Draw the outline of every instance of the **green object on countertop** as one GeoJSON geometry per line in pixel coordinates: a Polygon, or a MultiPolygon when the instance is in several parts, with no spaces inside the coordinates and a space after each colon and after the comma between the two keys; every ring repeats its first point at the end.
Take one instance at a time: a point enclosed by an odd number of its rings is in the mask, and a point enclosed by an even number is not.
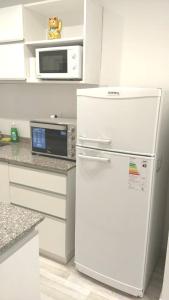
{"type": "Polygon", "coordinates": [[[11,141],[14,142],[19,142],[19,137],[18,130],[15,125],[15,123],[13,123],[11,129],[11,141]]]}
{"type": "Polygon", "coordinates": [[[11,142],[11,137],[4,137],[0,139],[0,142],[3,142],[8,143],[6,142],[11,142]]]}

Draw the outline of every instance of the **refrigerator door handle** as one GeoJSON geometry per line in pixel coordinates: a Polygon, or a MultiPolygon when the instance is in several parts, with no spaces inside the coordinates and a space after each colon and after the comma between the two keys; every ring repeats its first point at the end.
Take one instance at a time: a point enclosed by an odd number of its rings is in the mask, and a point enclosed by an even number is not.
{"type": "Polygon", "coordinates": [[[79,138],[80,141],[85,141],[97,143],[110,144],[111,143],[111,139],[94,139],[81,136],[79,138]]]}
{"type": "Polygon", "coordinates": [[[110,162],[111,161],[110,158],[98,157],[94,156],[90,156],[79,154],[78,156],[79,158],[93,161],[102,162],[110,162]]]}

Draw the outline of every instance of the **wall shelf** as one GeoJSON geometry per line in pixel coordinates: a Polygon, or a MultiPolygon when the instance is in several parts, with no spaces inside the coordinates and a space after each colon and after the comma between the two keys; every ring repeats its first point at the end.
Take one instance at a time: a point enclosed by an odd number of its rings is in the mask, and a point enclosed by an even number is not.
{"type": "Polygon", "coordinates": [[[81,37],[72,37],[70,38],[63,38],[56,40],[45,40],[31,41],[25,42],[25,45],[29,46],[38,47],[47,47],[51,46],[52,47],[54,46],[71,45],[69,46],[74,45],[83,45],[83,38],[81,37]]]}
{"type": "Polygon", "coordinates": [[[84,81],[68,80],[49,80],[33,78],[27,78],[26,82],[28,83],[37,84],[37,83],[40,84],[59,84],[57,85],[61,84],[60,85],[64,84],[75,85],[85,84],[85,82],[84,81]]]}

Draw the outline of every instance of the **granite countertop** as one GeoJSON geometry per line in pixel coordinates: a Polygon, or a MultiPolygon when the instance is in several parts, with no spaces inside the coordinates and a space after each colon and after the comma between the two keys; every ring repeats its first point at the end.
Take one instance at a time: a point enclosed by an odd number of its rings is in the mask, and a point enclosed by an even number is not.
{"type": "Polygon", "coordinates": [[[16,242],[21,239],[29,232],[38,224],[45,218],[41,215],[41,214],[28,209],[23,208],[13,205],[1,202],[0,203],[0,255],[2,254],[8,249],[16,242]]]}
{"type": "Polygon", "coordinates": [[[31,143],[29,139],[25,140],[18,143],[11,143],[8,145],[1,147],[0,148],[0,161],[4,161],[12,164],[25,166],[28,167],[49,171],[64,173],[66,173],[72,168],[76,166],[75,162],[62,159],[59,159],[47,157],[39,155],[32,155],[31,150],[31,143]]]}

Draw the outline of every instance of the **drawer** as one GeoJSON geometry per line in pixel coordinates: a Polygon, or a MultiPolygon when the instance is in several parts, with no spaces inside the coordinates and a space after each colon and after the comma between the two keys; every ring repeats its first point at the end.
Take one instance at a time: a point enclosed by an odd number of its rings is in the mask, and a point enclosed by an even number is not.
{"type": "Polygon", "coordinates": [[[62,174],[52,173],[38,170],[34,170],[29,168],[14,166],[9,166],[9,174],[10,182],[12,182],[32,187],[44,190],[46,190],[61,194],[66,195],[66,185],[67,179],[66,181],[66,176],[62,174]]]}
{"type": "Polygon", "coordinates": [[[66,201],[65,196],[60,195],[47,192],[17,185],[13,184],[10,184],[10,190],[11,202],[15,204],[23,206],[29,208],[51,215],[61,218],[65,219],[66,217],[66,201]]]}
{"type": "Polygon", "coordinates": [[[64,221],[46,217],[43,222],[41,222],[38,226],[39,234],[40,250],[45,251],[55,256],[57,256],[61,257],[65,260],[66,246],[66,224],[64,221]]]}

